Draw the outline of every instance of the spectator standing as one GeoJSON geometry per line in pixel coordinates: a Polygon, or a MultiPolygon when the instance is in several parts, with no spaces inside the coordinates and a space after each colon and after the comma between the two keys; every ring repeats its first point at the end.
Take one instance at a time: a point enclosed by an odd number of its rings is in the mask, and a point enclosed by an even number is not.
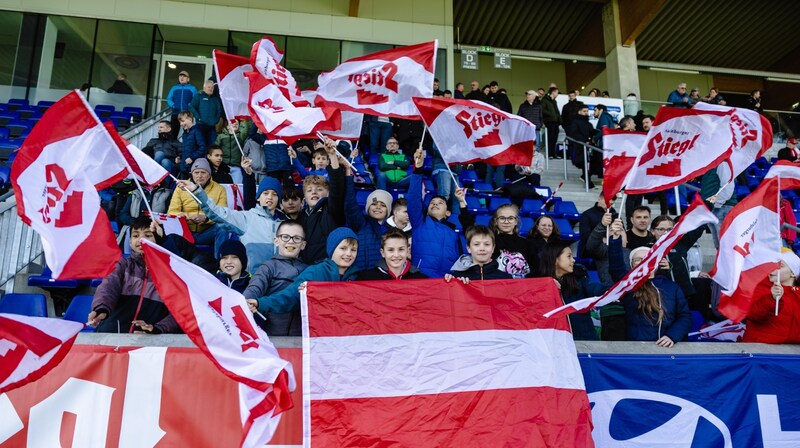
{"type": "Polygon", "coordinates": [[[761,91],[757,89],[752,91],[750,96],[747,100],[747,108],[756,111],[761,114],[763,114],[762,100],[761,95],[761,91]]]}
{"type": "Polygon", "coordinates": [[[478,81],[471,81],[471,91],[466,95],[466,99],[485,102],[485,103],[489,103],[488,97],[484,94],[478,81]]]}
{"type": "Polygon", "coordinates": [[[123,73],[119,73],[114,83],[107,89],[107,93],[125,94],[130,95],[134,93],[127,81],[127,76],[123,73]]]}
{"type": "Polygon", "coordinates": [[[464,93],[464,84],[460,82],[458,83],[457,83],[455,87],[455,91],[453,93],[453,97],[457,99],[463,99],[465,98],[464,93]]]}
{"type": "Polygon", "coordinates": [[[179,130],[179,120],[178,115],[182,112],[189,111],[189,105],[194,97],[197,93],[197,89],[193,85],[189,84],[190,78],[187,71],[180,71],[178,78],[178,83],[172,87],[168,93],[166,98],[167,104],[171,109],[171,121],[173,137],[177,138],[179,130]]]}
{"type": "Polygon", "coordinates": [[[680,83],[675,90],[668,95],[667,102],[670,105],[674,107],[680,107],[684,108],[688,107],[689,103],[689,96],[686,90],[686,83],[680,83]]]}
{"type": "Polygon", "coordinates": [[[179,170],[181,174],[186,175],[194,162],[201,158],[205,158],[207,143],[199,129],[191,112],[185,111],[179,114],[179,120],[184,132],[182,138],[182,155],[179,161],[179,170]]]}
{"type": "Polygon", "coordinates": [[[571,122],[578,114],[579,107],[584,104],[576,99],[579,93],[577,90],[573,90],[568,93],[568,100],[566,104],[562,107],[561,118],[561,123],[562,127],[566,130],[570,126],[571,122]]]}
{"type": "Polygon", "coordinates": [[[203,86],[203,90],[194,96],[188,107],[196,119],[199,130],[203,135],[205,141],[210,143],[216,141],[217,136],[216,127],[218,123],[223,116],[223,110],[221,100],[213,95],[215,85],[213,81],[207,80],[203,86]]]}
{"type": "Polygon", "coordinates": [[[548,154],[551,159],[556,157],[556,146],[558,138],[560,121],[561,119],[555,99],[559,95],[558,87],[551,87],[546,95],[542,99],[542,109],[544,124],[546,129],[548,154]]]}
{"type": "Polygon", "coordinates": [[[495,81],[491,81],[490,85],[489,102],[491,104],[496,104],[498,108],[508,113],[513,113],[511,103],[506,93],[499,88],[499,84],[495,81]]]}

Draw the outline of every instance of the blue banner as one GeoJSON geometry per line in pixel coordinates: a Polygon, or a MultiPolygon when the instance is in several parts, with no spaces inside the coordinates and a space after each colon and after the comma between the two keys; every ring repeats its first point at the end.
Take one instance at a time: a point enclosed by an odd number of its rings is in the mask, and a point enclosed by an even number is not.
{"type": "Polygon", "coordinates": [[[782,355],[594,355],[583,354],[579,356],[591,404],[594,424],[593,437],[597,447],[642,447],[652,448],[671,447],[700,448],[800,447],[800,356],[782,355]]]}

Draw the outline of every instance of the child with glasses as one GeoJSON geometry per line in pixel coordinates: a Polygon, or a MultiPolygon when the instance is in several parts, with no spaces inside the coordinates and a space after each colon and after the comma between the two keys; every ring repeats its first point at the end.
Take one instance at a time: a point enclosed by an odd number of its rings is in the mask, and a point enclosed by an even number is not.
{"type": "MultiPolygon", "coordinates": [[[[252,307],[258,307],[258,298],[278,293],[290,285],[308,266],[299,259],[301,251],[305,248],[305,234],[303,226],[297,221],[289,220],[281,223],[278,227],[274,241],[279,253],[261,265],[252,277],[249,285],[243,294],[252,307]]],[[[256,314],[256,320],[259,324],[269,335],[280,336],[301,336],[301,325],[300,308],[288,313],[265,313],[266,322],[256,314]]]]}

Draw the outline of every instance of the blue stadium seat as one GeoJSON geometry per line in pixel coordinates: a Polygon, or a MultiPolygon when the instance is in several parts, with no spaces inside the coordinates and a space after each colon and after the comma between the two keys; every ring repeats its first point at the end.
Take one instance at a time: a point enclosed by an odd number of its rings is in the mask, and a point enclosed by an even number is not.
{"type": "Polygon", "coordinates": [[[9,137],[9,130],[3,127],[1,128],[0,129],[0,140],[7,140],[9,137]]]}
{"type": "Polygon", "coordinates": [[[12,160],[15,153],[19,146],[17,143],[12,142],[0,141],[0,160],[12,160]]]}
{"type": "Polygon", "coordinates": [[[541,209],[543,201],[536,199],[523,199],[522,205],[520,213],[523,215],[535,217],[546,214],[544,209],[541,209]]]}
{"type": "Polygon", "coordinates": [[[428,179],[424,179],[423,182],[426,191],[436,193],[437,191],[432,180],[428,179]]]}
{"type": "Polygon", "coordinates": [[[137,123],[141,121],[143,117],[143,109],[139,107],[123,107],[122,112],[127,114],[132,117],[134,122],[137,123]]]}
{"type": "Polygon", "coordinates": [[[482,198],[472,195],[468,195],[465,197],[467,204],[467,209],[470,213],[477,214],[487,214],[488,212],[485,206],[481,201],[482,198]]]}
{"type": "Polygon", "coordinates": [[[451,214],[447,219],[447,221],[455,225],[455,226],[457,230],[462,230],[462,227],[457,215],[453,215],[451,214]]]}
{"type": "Polygon", "coordinates": [[[502,205],[511,203],[511,200],[509,198],[501,197],[494,197],[490,199],[489,207],[489,211],[491,215],[492,214],[502,205]]]}
{"type": "Polygon", "coordinates": [[[37,110],[32,108],[21,108],[16,111],[18,118],[22,120],[26,120],[36,115],[37,114],[37,110]]]}
{"type": "Polygon", "coordinates": [[[0,301],[0,313],[20,314],[20,315],[40,317],[47,317],[47,308],[46,299],[43,294],[32,294],[10,293],[4,296],[0,301]]]}
{"type": "Polygon", "coordinates": [[[475,224],[477,225],[481,225],[488,226],[490,221],[491,221],[492,216],[488,214],[484,214],[482,215],[477,215],[475,218],[475,224]]]}
{"type": "Polygon", "coordinates": [[[9,138],[14,139],[18,138],[26,131],[30,131],[31,127],[29,123],[26,121],[16,119],[8,122],[5,126],[9,132],[9,138]]]}
{"type": "Polygon", "coordinates": [[[14,113],[4,112],[0,114],[0,126],[4,126],[8,124],[10,122],[16,119],[17,117],[14,113]]]}
{"type": "Polygon", "coordinates": [[[355,192],[356,196],[356,201],[359,205],[363,207],[366,206],[367,199],[368,197],[371,193],[371,191],[365,190],[358,190],[355,192]]]}
{"type": "Polygon", "coordinates": [[[42,114],[51,106],[56,103],[52,101],[39,101],[36,106],[41,114],[42,114]]]}
{"type": "Polygon", "coordinates": [[[422,168],[425,173],[429,174],[432,172],[433,168],[433,158],[429,156],[424,159],[422,168]]]}
{"type": "Polygon", "coordinates": [[[735,193],[738,201],[739,200],[740,201],[750,193],[750,189],[747,186],[743,185],[737,185],[735,189],[735,193]]]}
{"type": "Polygon", "coordinates": [[[554,214],[559,217],[564,218],[572,222],[576,222],[580,219],[581,213],[577,209],[576,205],[571,201],[557,201],[554,206],[554,214]]]}
{"type": "Polygon", "coordinates": [[[763,169],[768,169],[770,165],[766,158],[762,156],[763,157],[760,157],[754,162],[757,167],[763,169]]]}
{"type": "Polygon", "coordinates": [[[112,113],[116,112],[114,105],[97,105],[94,109],[96,115],[102,120],[109,118],[112,113]]]}
{"type": "Polygon", "coordinates": [[[599,276],[598,271],[594,270],[587,270],[588,277],[591,282],[600,283],[601,283],[599,276]]]}
{"type": "Polygon", "coordinates": [[[493,186],[487,183],[483,182],[476,182],[473,187],[474,189],[479,191],[482,193],[486,192],[490,192],[494,190],[493,186]]]}
{"type": "MultiPolygon", "coordinates": [[[[706,324],[706,321],[700,311],[693,310],[691,311],[692,321],[692,326],[690,330],[690,333],[698,332],[702,327],[702,326],[706,324]]],[[[692,342],[697,342],[699,339],[699,335],[697,335],[688,337],[688,340],[692,342]]]]}
{"type": "Polygon", "coordinates": [[[468,187],[473,187],[478,180],[478,176],[475,170],[463,170],[459,176],[462,184],[468,187]]]}
{"type": "Polygon", "coordinates": [[[533,227],[535,221],[532,217],[521,216],[519,223],[519,232],[521,236],[527,236],[533,227]]]}
{"type": "Polygon", "coordinates": [[[78,281],[69,279],[63,280],[56,280],[52,278],[52,272],[49,267],[45,264],[43,271],[40,275],[32,275],[28,277],[28,286],[46,288],[60,288],[73,289],[78,287],[78,281]]]}
{"type": "Polygon", "coordinates": [[[378,164],[378,160],[379,154],[375,153],[374,153],[370,155],[369,162],[369,167],[373,170],[377,169],[378,164]]]}
{"type": "Polygon", "coordinates": [[[6,166],[0,166],[0,186],[2,186],[9,183],[10,175],[10,167],[6,166]]]}
{"type": "Polygon", "coordinates": [[[113,121],[118,130],[125,130],[131,127],[131,117],[129,114],[121,112],[113,112],[108,118],[113,121]]]}
{"type": "Polygon", "coordinates": [[[575,231],[569,221],[563,218],[554,218],[554,222],[558,227],[560,231],[562,240],[569,241],[576,241],[580,239],[580,235],[579,232],[575,231]]]}
{"type": "Polygon", "coordinates": [[[7,110],[13,112],[19,109],[29,107],[29,101],[26,99],[9,99],[7,106],[7,110]]]}
{"type": "MultiPolygon", "coordinates": [[[[87,317],[91,310],[91,304],[93,300],[93,295],[77,295],[73,297],[66,310],[62,319],[82,323],[86,323],[87,317]]],[[[87,326],[81,332],[94,332],[94,327],[87,326]]]]}

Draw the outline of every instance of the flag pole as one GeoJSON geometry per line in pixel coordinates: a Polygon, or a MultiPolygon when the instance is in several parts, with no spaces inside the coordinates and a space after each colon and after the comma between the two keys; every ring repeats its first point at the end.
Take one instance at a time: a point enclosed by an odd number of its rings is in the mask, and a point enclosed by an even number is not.
{"type": "MultiPolygon", "coordinates": [[[[450,163],[446,160],[441,150],[439,153],[445,163],[445,165],[454,183],[456,190],[461,188],[456,177],[450,167],[450,163]]],[[[423,133],[420,142],[419,147],[421,148],[423,147],[424,139],[427,133],[427,124],[423,121],[424,128],[423,129],[423,133]]]]}
{"type": "MultiPolygon", "coordinates": [[[[777,175],[777,200],[776,198],[777,205],[776,212],[778,219],[778,225],[779,233],[781,228],[780,221],[781,212],[780,208],[781,204],[780,176],[780,175],[777,175]]],[[[778,316],[779,310],[779,303],[782,296],[775,299],[775,316],[778,316]]],[[[779,264],[780,262],[780,255],[783,248],[782,243],[782,239],[779,234],[778,242],[779,248],[778,254],[779,256],[779,264]]],[[[780,285],[780,263],[776,275],[776,285],[780,285]]]]}
{"type": "MultiPolygon", "coordinates": [[[[183,189],[199,204],[201,204],[201,202],[197,197],[197,196],[187,189],[183,189]]],[[[170,174],[170,176],[176,183],[179,182],[179,178],[178,180],[174,175],[170,174]]]]}
{"type": "MultiPolygon", "coordinates": [[[[336,155],[346,164],[351,168],[354,174],[357,174],[358,172],[357,168],[342,154],[339,152],[337,148],[334,148],[336,155]]],[[[323,135],[320,131],[317,131],[317,135],[319,139],[323,141],[323,144],[327,140],[333,140],[323,135]]]]}

